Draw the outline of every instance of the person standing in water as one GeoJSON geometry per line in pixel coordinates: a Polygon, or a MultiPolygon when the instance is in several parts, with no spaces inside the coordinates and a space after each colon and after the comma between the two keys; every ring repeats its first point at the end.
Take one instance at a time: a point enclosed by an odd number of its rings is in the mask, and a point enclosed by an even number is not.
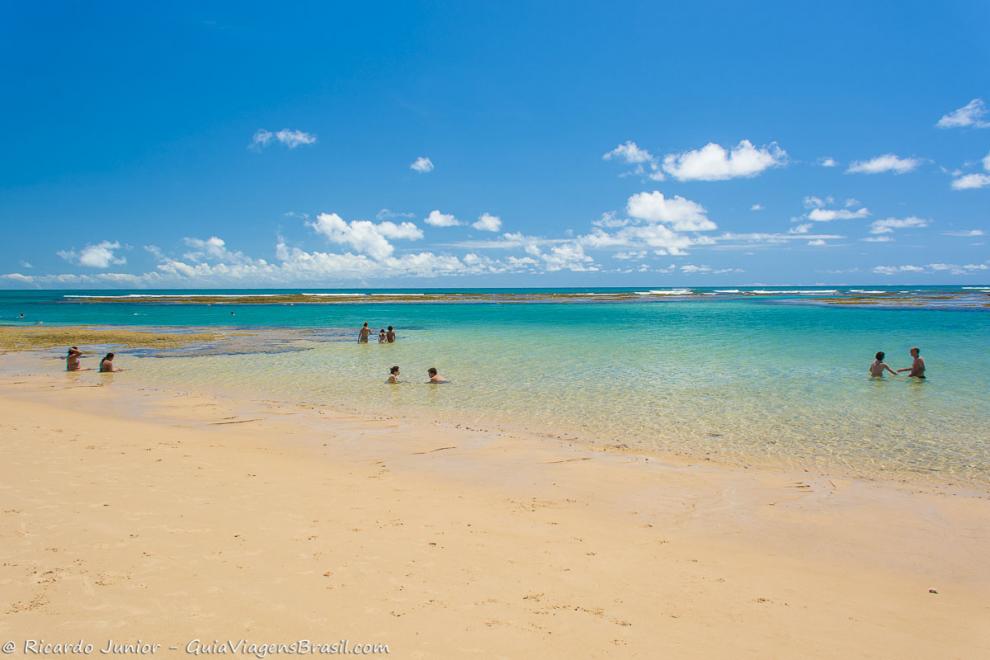
{"type": "Polygon", "coordinates": [[[379,330],[380,331],[378,335],[378,344],[382,344],[386,342],[386,332],[384,328],[379,330]]]}
{"type": "Polygon", "coordinates": [[[66,371],[76,371],[80,370],[80,363],[81,351],[75,346],[73,346],[68,349],[66,360],[66,371]]]}
{"type": "Polygon", "coordinates": [[[876,353],[874,362],[869,366],[869,373],[871,377],[882,378],[884,375],[885,371],[897,376],[897,372],[896,372],[884,362],[885,353],[882,351],[876,353]]]}
{"type": "Polygon", "coordinates": [[[387,330],[386,337],[387,343],[394,343],[396,339],[396,335],[393,326],[389,325],[387,330]]]}
{"type": "Polygon", "coordinates": [[[926,367],[924,359],[920,357],[920,348],[916,347],[912,347],[909,352],[913,360],[912,366],[907,368],[898,369],[896,373],[909,372],[909,377],[924,379],[926,378],[925,371],[926,371],[926,367]]]}
{"type": "Polygon", "coordinates": [[[370,334],[370,329],[367,322],[365,322],[359,331],[358,343],[368,343],[370,334]]]}

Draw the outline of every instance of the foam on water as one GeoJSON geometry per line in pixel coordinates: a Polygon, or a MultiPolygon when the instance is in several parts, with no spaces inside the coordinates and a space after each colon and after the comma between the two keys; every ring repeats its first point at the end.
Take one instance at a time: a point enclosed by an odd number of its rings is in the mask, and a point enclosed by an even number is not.
{"type": "Polygon", "coordinates": [[[679,288],[677,289],[651,290],[645,291],[635,291],[637,295],[668,296],[689,296],[693,294],[693,289],[679,288]]]}

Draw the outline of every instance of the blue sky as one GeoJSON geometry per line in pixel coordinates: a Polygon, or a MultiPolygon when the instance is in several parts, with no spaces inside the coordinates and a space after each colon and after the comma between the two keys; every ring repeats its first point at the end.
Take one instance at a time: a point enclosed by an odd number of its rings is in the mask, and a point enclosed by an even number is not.
{"type": "Polygon", "coordinates": [[[0,16],[0,114],[5,130],[0,168],[0,287],[496,286],[910,283],[990,282],[990,4],[983,2],[688,3],[308,3],[65,3],[4,3],[0,16]]]}

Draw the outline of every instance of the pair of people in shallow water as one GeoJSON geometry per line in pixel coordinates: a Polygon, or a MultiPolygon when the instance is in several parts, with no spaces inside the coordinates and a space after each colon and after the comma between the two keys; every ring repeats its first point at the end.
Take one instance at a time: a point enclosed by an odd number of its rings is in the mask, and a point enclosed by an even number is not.
{"type": "Polygon", "coordinates": [[[911,367],[899,369],[895,371],[884,362],[885,354],[883,351],[876,353],[875,360],[869,368],[869,372],[872,377],[883,377],[885,371],[895,375],[905,372],[909,372],[908,376],[921,379],[926,378],[925,374],[926,368],[925,361],[920,355],[920,349],[917,347],[911,347],[910,352],[913,361],[911,367]]]}
{"type": "MultiPolygon", "coordinates": [[[[378,343],[394,343],[396,339],[396,335],[393,326],[389,325],[387,331],[383,327],[378,334],[378,343]]],[[[371,330],[367,322],[365,322],[359,331],[358,339],[358,343],[368,343],[371,334],[371,330]]]]}
{"type": "MultiPolygon", "coordinates": [[[[82,371],[80,360],[82,353],[76,346],[72,346],[68,350],[66,358],[66,371],[82,371]]],[[[98,369],[100,373],[111,373],[116,371],[120,371],[120,369],[115,368],[113,362],[116,355],[112,352],[107,354],[100,361],[98,369]]]]}
{"type": "MultiPolygon", "coordinates": [[[[439,374],[436,368],[431,367],[427,371],[429,378],[428,383],[439,384],[443,384],[449,382],[446,378],[439,374]]],[[[390,368],[387,383],[392,384],[399,384],[400,366],[394,366],[390,368]]]]}

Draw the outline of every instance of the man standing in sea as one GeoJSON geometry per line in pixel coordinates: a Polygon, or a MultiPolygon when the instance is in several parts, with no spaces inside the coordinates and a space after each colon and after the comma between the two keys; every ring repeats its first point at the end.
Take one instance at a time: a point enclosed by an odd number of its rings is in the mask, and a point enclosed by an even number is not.
{"type": "Polygon", "coordinates": [[[912,367],[899,369],[896,371],[899,373],[907,371],[910,377],[925,379],[925,375],[926,367],[924,359],[920,357],[920,348],[916,347],[912,347],[910,350],[910,354],[913,359],[912,367]]]}

